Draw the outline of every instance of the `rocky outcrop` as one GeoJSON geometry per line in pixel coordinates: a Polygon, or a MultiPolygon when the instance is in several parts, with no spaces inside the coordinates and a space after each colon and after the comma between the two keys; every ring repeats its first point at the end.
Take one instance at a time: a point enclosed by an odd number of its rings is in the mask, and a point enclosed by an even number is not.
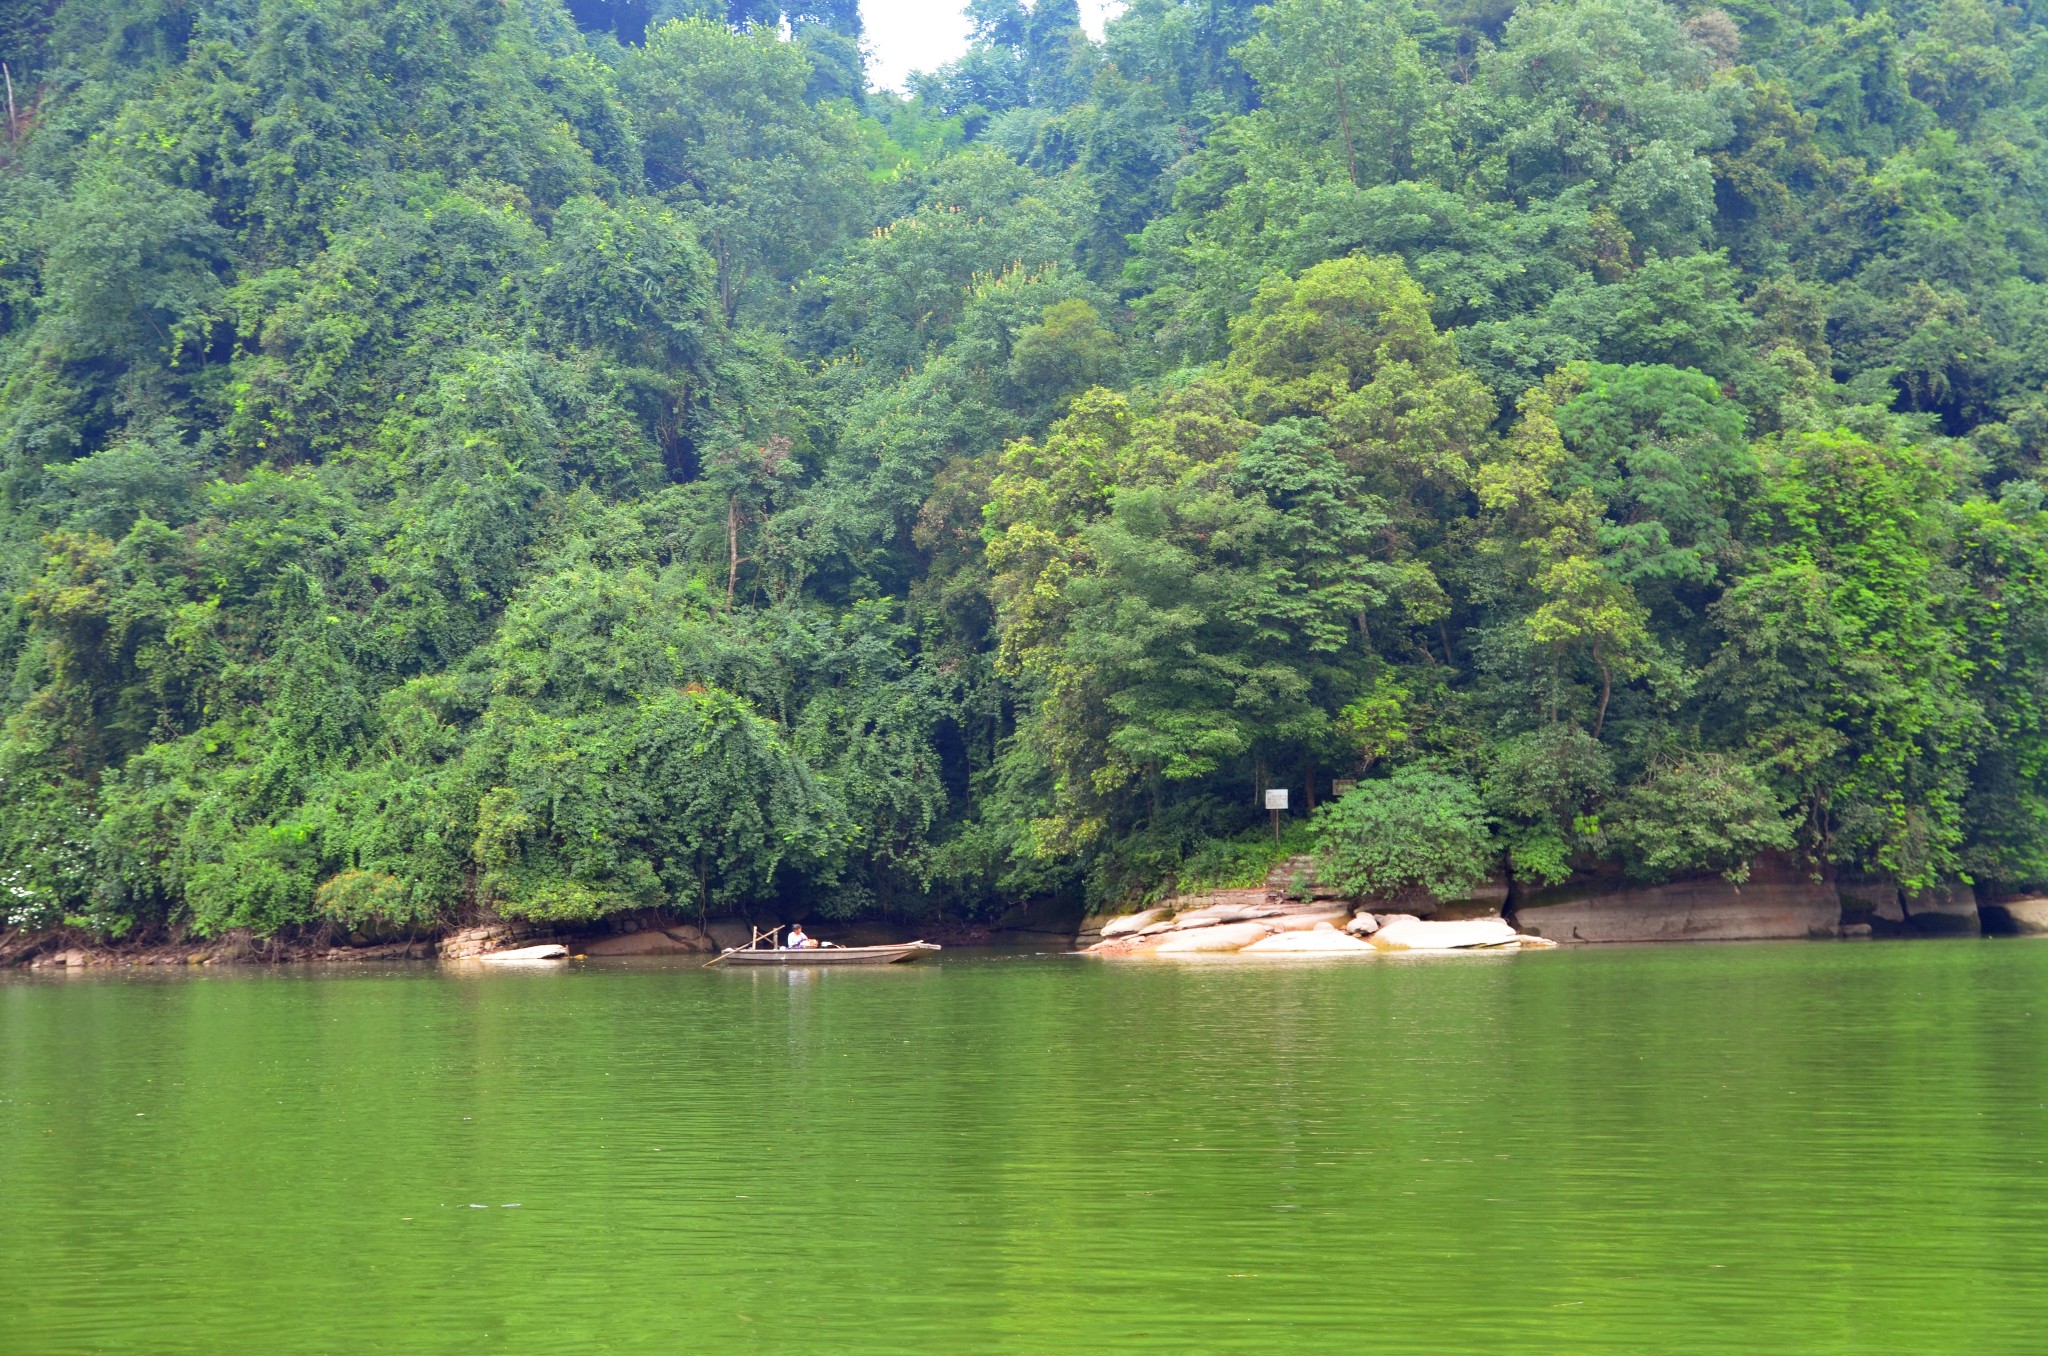
{"type": "Polygon", "coordinates": [[[480,962],[492,964],[515,964],[564,960],[568,955],[568,947],[559,943],[543,944],[481,954],[473,958],[480,962]]]}
{"type": "Polygon", "coordinates": [[[1244,947],[1240,953],[1245,955],[1302,954],[1328,955],[1333,954],[1371,955],[1377,952],[1371,944],[1337,930],[1330,922],[1322,922],[1309,929],[1274,933],[1259,939],[1244,947]]]}
{"type": "Polygon", "coordinates": [[[1979,910],[1973,886],[1960,883],[1948,883],[1919,891],[1907,892],[1904,897],[1905,924],[1915,934],[1935,936],[1954,935],[1977,935],[1980,930],[1979,910]]]}
{"type": "Polygon", "coordinates": [[[1327,927],[1334,930],[1344,926],[1350,921],[1351,911],[1347,906],[1310,905],[1297,911],[1268,916],[1259,920],[1275,931],[1283,933],[1305,932],[1327,927]]]}
{"type": "Polygon", "coordinates": [[[714,951],[747,945],[755,929],[745,921],[728,918],[714,918],[705,923],[704,929],[712,940],[714,951]]]}
{"type": "Polygon", "coordinates": [[[1171,919],[1172,910],[1165,907],[1155,907],[1108,920],[1100,926],[1099,936],[1106,940],[1134,934],[1147,927],[1171,919]]]}
{"type": "Polygon", "coordinates": [[[1422,916],[1446,920],[1457,920],[1500,916],[1506,908],[1510,894],[1510,885],[1506,876],[1497,874],[1460,895],[1438,895],[1427,891],[1415,892],[1431,907],[1408,910],[1422,916]]]}
{"type": "Polygon", "coordinates": [[[1718,876],[1619,888],[1605,882],[1546,891],[1514,909],[1513,920],[1521,932],[1553,940],[1583,942],[1636,942],[1821,938],[1839,936],[1842,904],[1833,884],[1802,879],[1756,880],[1738,886],[1718,876]]]}
{"type": "Polygon", "coordinates": [[[1316,879],[1314,858],[1299,856],[1288,859],[1268,874],[1267,891],[1308,901],[1365,904],[1371,911],[1407,913],[1422,917],[1457,919],[1500,915],[1509,901],[1510,887],[1506,875],[1497,875],[1459,894],[1441,894],[1419,887],[1357,899],[1316,879]]]}
{"type": "Polygon", "coordinates": [[[441,959],[454,960],[473,958],[488,952],[501,951],[544,934],[540,925],[522,921],[496,921],[457,930],[443,937],[436,948],[441,959]]]}
{"type": "Polygon", "coordinates": [[[990,924],[991,940],[1012,945],[1064,944],[1075,936],[1088,923],[1079,900],[1055,896],[1040,896],[1011,907],[990,924]]]}
{"type": "Polygon", "coordinates": [[[1341,898],[1340,893],[1333,888],[1318,882],[1315,859],[1308,855],[1294,855],[1277,862],[1268,870],[1263,889],[1271,895],[1301,900],[1330,899],[1341,898]]]}
{"type": "Polygon", "coordinates": [[[329,963],[361,963],[432,959],[436,954],[436,945],[425,938],[390,942],[368,946],[331,947],[318,958],[329,963]]]}
{"type": "Polygon", "coordinates": [[[1367,936],[1379,930],[1381,923],[1379,917],[1370,912],[1361,911],[1354,915],[1345,925],[1345,931],[1356,936],[1367,936]]]}
{"type": "Polygon", "coordinates": [[[662,929],[671,939],[682,944],[693,953],[702,954],[712,953],[717,949],[708,933],[698,926],[690,924],[671,924],[662,929]]]}
{"type": "Polygon", "coordinates": [[[2031,896],[1979,904],[1980,923],[1986,933],[2011,936],[2048,936],[2048,896],[2031,896]]]}
{"type": "Polygon", "coordinates": [[[592,939],[578,943],[578,950],[589,956],[611,957],[624,956],[698,954],[712,950],[708,937],[692,925],[678,925],[668,929],[651,929],[592,939]]]}
{"type": "Polygon", "coordinates": [[[1371,944],[1383,950],[1448,950],[1505,945],[1515,940],[1517,931],[1502,918],[1496,917],[1448,921],[1427,921],[1419,919],[1404,919],[1387,923],[1372,935],[1371,944]]]}
{"type": "Polygon", "coordinates": [[[1212,892],[1169,900],[1176,929],[1196,928],[1267,917],[1297,909],[1300,905],[1263,888],[1212,892]]]}
{"type": "Polygon", "coordinates": [[[1907,931],[1901,891],[1896,878],[1891,875],[1844,873],[1835,882],[1841,906],[1841,922],[1845,930],[1861,925],[1869,936],[1897,936],[1907,931]]]}
{"type": "Polygon", "coordinates": [[[1327,954],[1370,955],[1385,951],[1451,952],[1552,946],[1556,943],[1519,933],[1498,915],[1472,919],[1425,921],[1408,914],[1350,917],[1350,909],[1307,901],[1273,901],[1260,910],[1266,916],[1225,921],[1233,910],[1214,905],[1169,919],[1143,915],[1128,915],[1129,921],[1087,950],[1099,955],[1136,955],[1241,954],[1248,955],[1327,954]],[[1353,930],[1371,933],[1369,941],[1352,934],[1353,930]]]}
{"type": "Polygon", "coordinates": [[[1209,926],[1183,931],[1177,929],[1158,943],[1154,952],[1161,955],[1237,951],[1268,935],[1271,931],[1260,921],[1249,921],[1209,926]]]}

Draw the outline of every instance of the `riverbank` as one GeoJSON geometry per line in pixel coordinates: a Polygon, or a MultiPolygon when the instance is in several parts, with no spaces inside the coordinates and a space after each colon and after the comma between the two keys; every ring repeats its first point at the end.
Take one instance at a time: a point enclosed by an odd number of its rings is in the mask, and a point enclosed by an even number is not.
{"type": "MultiPolygon", "coordinates": [[[[749,942],[753,925],[741,918],[694,920],[653,912],[601,927],[571,929],[532,922],[497,920],[397,937],[334,938],[323,934],[259,938],[238,930],[213,938],[144,938],[119,941],[96,940],[74,929],[0,932],[0,967],[45,970],[120,968],[174,968],[228,965],[354,965],[423,960],[463,961],[501,950],[558,943],[577,956],[707,955],[749,942]]],[[[833,941],[854,945],[930,939],[949,946],[987,945],[999,935],[987,926],[927,922],[916,926],[875,920],[859,920],[824,926],[833,941]]]]}
{"type": "Polygon", "coordinates": [[[1973,885],[1958,882],[1933,890],[1908,891],[1883,876],[1821,879],[1783,859],[1759,859],[1740,883],[1715,874],[1646,885],[1592,873],[1546,889],[1526,889],[1499,878],[1457,898],[1441,898],[1422,890],[1377,898],[1354,898],[1318,886],[1310,858],[1297,857],[1278,863],[1259,887],[1173,896],[1147,909],[1085,919],[1077,940],[1084,950],[1100,955],[1259,954],[1294,951],[1345,952],[1522,948],[1557,945],[1697,941],[1812,940],[1974,935],[2048,935],[2048,896],[1980,895],[1973,885]]]}
{"type": "MultiPolygon", "coordinates": [[[[1580,944],[1990,935],[2048,935],[2048,896],[1983,896],[1967,883],[1916,893],[1878,876],[1816,881],[1785,862],[1760,861],[1741,884],[1714,875],[1646,885],[1593,876],[1533,892],[1499,879],[1455,899],[1413,890],[1391,898],[1352,899],[1317,885],[1309,859],[1293,857],[1275,866],[1261,886],[1173,896],[1147,908],[1092,916],[1053,904],[1022,906],[990,924],[861,920],[809,924],[835,941],[859,945],[926,939],[957,947],[1009,941],[1106,955],[1319,953],[1521,947],[1580,944]]],[[[752,925],[740,918],[692,918],[655,911],[582,929],[500,919],[394,937],[317,933],[260,938],[239,931],[212,938],[147,937],[109,943],[70,929],[0,932],[0,969],[166,968],[233,964],[346,965],[423,959],[461,960],[512,947],[557,943],[586,956],[705,955],[748,942],[752,925]]]]}

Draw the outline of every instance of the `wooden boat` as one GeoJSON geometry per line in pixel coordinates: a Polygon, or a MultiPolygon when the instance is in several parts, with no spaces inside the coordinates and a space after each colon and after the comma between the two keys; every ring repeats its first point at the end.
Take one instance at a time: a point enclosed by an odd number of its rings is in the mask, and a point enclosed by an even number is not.
{"type": "Polygon", "coordinates": [[[813,948],[789,949],[775,947],[727,949],[707,964],[733,966],[791,966],[878,965],[910,962],[941,950],[941,945],[920,940],[901,944],[847,947],[827,945],[813,948]]]}

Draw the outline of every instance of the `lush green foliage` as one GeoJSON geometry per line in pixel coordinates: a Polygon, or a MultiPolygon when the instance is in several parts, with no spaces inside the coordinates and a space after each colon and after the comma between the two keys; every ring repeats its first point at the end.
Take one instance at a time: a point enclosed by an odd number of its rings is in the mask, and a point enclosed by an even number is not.
{"type": "Polygon", "coordinates": [[[1392,895],[1418,887],[1444,898],[1458,898],[1486,879],[1494,869],[1497,851],[1478,792],[1468,779],[1423,765],[1410,765],[1385,778],[1363,782],[1336,801],[1318,809],[1314,821],[1318,847],[1318,878],[1356,895],[1392,895]]]}
{"type": "Polygon", "coordinates": [[[2048,885],[2048,282],[2048,27],[2027,11],[1952,0],[1861,12],[1570,0],[1487,7],[1399,0],[1136,0],[1092,42],[1072,0],[975,0],[973,50],[902,97],[864,87],[858,7],[671,0],[52,0],[0,20],[18,102],[0,141],[1,878],[9,923],[128,931],[417,927],[481,910],[579,921],[646,907],[984,913],[1022,895],[1078,894],[1099,905],[1264,871],[1260,788],[1289,785],[1305,808],[1362,779],[1314,822],[1332,868],[1359,887],[1455,886],[1495,870],[1543,883],[1612,862],[1639,878],[1745,870],[1760,852],[1925,884],[2048,885]]]}

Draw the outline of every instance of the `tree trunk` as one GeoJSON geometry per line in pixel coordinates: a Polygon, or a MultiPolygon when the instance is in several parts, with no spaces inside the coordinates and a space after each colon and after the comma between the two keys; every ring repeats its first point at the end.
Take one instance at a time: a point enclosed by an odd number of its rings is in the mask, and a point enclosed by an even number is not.
{"type": "Polygon", "coordinates": [[[1349,181],[1355,189],[1358,185],[1356,173],[1355,152],[1347,99],[1342,74],[1335,75],[1335,89],[1342,135],[1347,157],[1347,172],[1349,181]]]}
{"type": "Polygon", "coordinates": [[[1594,657],[1602,677],[1602,688],[1593,735],[1596,740],[1600,737],[1611,696],[1611,673],[1608,665],[1595,646],[1594,657]]]}
{"type": "Polygon", "coordinates": [[[736,495],[729,498],[728,529],[729,559],[729,571],[726,603],[729,611],[733,607],[739,558],[737,547],[738,514],[736,495]]]}

